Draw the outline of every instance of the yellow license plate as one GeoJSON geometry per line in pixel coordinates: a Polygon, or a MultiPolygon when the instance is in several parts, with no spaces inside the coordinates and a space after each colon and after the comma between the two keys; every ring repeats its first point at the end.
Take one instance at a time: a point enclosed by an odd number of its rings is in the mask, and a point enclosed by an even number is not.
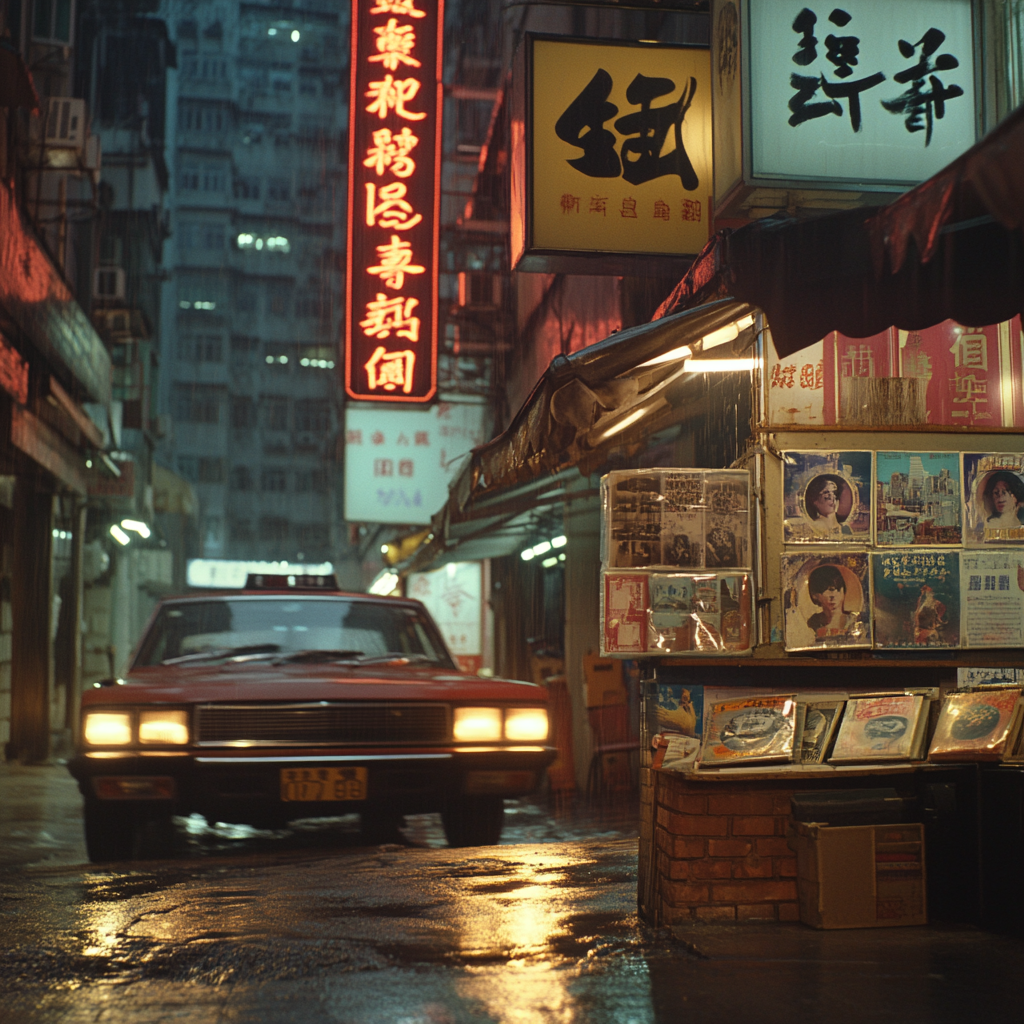
{"type": "Polygon", "coordinates": [[[340,768],[289,768],[280,770],[280,784],[281,800],[289,802],[321,802],[366,800],[368,769],[360,767],[340,768]]]}

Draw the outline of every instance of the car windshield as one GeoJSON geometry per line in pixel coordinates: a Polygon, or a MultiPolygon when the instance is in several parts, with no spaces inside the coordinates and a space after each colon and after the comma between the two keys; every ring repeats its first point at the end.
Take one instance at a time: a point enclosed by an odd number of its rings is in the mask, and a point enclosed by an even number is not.
{"type": "Polygon", "coordinates": [[[454,667],[433,623],[421,609],[399,604],[357,599],[291,596],[279,598],[228,598],[172,603],[162,608],[144,639],[135,666],[196,662],[221,657],[281,657],[324,653],[324,660],[370,661],[392,657],[449,668],[454,667]]]}

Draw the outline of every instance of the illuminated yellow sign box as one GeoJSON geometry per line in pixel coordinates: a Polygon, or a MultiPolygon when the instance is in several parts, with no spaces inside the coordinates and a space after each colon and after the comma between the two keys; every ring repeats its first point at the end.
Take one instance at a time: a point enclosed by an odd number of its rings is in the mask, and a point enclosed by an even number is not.
{"type": "Polygon", "coordinates": [[[582,253],[685,256],[697,254],[708,240],[713,188],[710,59],[705,48],[559,40],[535,37],[532,42],[528,130],[529,204],[528,249],[582,253]]]}

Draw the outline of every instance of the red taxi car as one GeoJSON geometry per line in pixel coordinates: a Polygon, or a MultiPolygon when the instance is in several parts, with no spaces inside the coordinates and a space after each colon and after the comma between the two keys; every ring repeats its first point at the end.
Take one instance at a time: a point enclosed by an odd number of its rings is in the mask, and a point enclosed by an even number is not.
{"type": "Polygon", "coordinates": [[[545,689],[534,684],[461,675],[426,609],[418,601],[339,592],[331,577],[251,577],[245,590],[164,600],[151,618],[124,679],[112,680],[83,694],[78,751],[68,765],[83,794],[86,845],[91,861],[131,858],[142,851],[169,853],[173,839],[172,816],[199,813],[208,819],[273,829],[296,819],[359,813],[365,837],[373,842],[394,834],[405,814],[439,811],[450,846],[488,845],[499,841],[505,800],[535,791],[555,753],[550,741],[545,689]]]}

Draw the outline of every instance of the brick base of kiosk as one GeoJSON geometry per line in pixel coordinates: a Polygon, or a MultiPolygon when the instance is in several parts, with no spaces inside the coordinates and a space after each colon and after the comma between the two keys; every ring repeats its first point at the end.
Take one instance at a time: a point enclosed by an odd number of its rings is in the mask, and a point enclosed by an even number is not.
{"type": "Polygon", "coordinates": [[[978,920],[978,892],[976,802],[976,766],[898,766],[849,768],[838,771],[750,774],[730,770],[708,773],[704,778],[649,767],[641,771],[641,816],[639,908],[642,917],[653,927],[697,922],[795,922],[799,920],[796,858],[785,835],[791,818],[790,798],[794,793],[889,786],[920,799],[925,810],[933,800],[955,804],[955,812],[937,829],[930,827],[929,901],[945,920],[978,920]],[[945,894],[955,889],[955,903],[945,894]]]}

